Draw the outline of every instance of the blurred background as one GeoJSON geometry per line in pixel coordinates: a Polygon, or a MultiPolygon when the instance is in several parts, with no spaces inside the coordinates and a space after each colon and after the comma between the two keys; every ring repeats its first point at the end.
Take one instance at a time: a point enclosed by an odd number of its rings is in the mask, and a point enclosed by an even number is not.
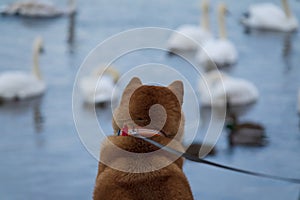
{"type": "MultiPolygon", "coordinates": [[[[97,160],[92,157],[82,144],[77,134],[72,115],[72,92],[76,74],[83,60],[96,45],[113,35],[129,29],[149,26],[175,29],[184,24],[200,25],[201,15],[201,0],[183,1],[159,0],[149,1],[133,0],[129,1],[113,0],[109,1],[97,0],[84,1],[76,0],[76,14],[69,13],[60,17],[43,19],[18,16],[0,16],[1,43],[0,52],[0,74],[12,70],[30,71],[32,63],[32,44],[37,36],[43,37],[43,52],[39,59],[40,69],[47,87],[45,94],[41,97],[22,100],[17,98],[7,101],[0,99],[0,199],[91,199],[98,165],[97,160]]],[[[300,84],[300,32],[249,30],[239,22],[251,4],[262,2],[257,0],[231,1],[222,1],[227,5],[228,13],[226,20],[228,38],[235,46],[238,56],[236,63],[223,69],[227,74],[247,80],[255,85],[259,93],[257,101],[237,114],[240,121],[261,125],[267,137],[267,145],[228,145],[228,130],[224,129],[216,147],[216,154],[207,159],[228,165],[250,170],[294,178],[300,178],[300,121],[297,109],[300,84]]],[[[195,199],[274,199],[299,199],[300,186],[238,174],[187,161],[184,166],[184,170],[190,182],[195,199]]],[[[139,52],[116,63],[115,67],[121,75],[139,63],[158,62],[171,66],[181,61],[177,56],[168,56],[166,52],[149,51],[139,52]]],[[[110,106],[97,108],[97,114],[100,122],[108,133],[112,133],[110,106]]],[[[201,125],[195,141],[203,141],[203,134],[207,128],[210,110],[206,107],[199,110],[186,106],[192,112],[201,112],[201,125]]],[[[219,1],[211,0],[209,11],[211,32],[218,36],[218,23],[217,8],[219,1]]],[[[300,19],[300,1],[290,0],[288,3],[295,18],[300,19]]],[[[198,92],[198,81],[193,74],[193,69],[186,66],[184,70],[192,85],[198,92]]],[[[83,120],[89,121],[92,116],[92,109],[82,102],[83,120]]],[[[50,0],[56,7],[67,9],[71,6],[69,1],[50,0]]],[[[0,81],[0,92],[8,85],[9,81],[0,81]]],[[[2,0],[1,5],[13,4],[13,0],[2,0]]],[[[281,0],[265,0],[280,6],[281,0]]],[[[187,53],[192,57],[194,53],[187,53]]]]}

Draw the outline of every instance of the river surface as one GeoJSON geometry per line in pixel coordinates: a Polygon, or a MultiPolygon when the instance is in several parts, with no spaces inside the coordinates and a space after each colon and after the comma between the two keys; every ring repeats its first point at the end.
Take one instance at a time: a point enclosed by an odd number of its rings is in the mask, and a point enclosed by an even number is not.
{"type": "MultiPolygon", "coordinates": [[[[21,199],[91,199],[97,170],[97,160],[86,150],[77,133],[73,118],[72,107],[72,92],[76,74],[83,60],[96,45],[113,35],[132,28],[149,27],[160,27],[173,29],[183,24],[199,24],[199,1],[182,1],[160,0],[149,1],[139,0],[123,1],[119,0],[103,1],[88,1],[78,0],[78,13],[75,18],[75,35],[68,44],[69,26],[69,18],[61,18],[45,20],[24,19],[16,17],[0,17],[0,72],[7,70],[31,70],[32,42],[38,34],[44,38],[44,52],[39,59],[44,78],[47,83],[47,92],[43,97],[26,101],[0,104],[0,199],[16,200],[21,199]]],[[[230,13],[227,19],[228,35],[239,51],[238,63],[227,70],[229,74],[252,81],[257,87],[260,94],[259,101],[241,115],[239,120],[264,124],[268,138],[268,145],[262,148],[237,147],[229,148],[226,140],[227,134],[224,130],[216,145],[217,155],[208,159],[220,163],[245,169],[293,178],[300,178],[300,142],[299,117],[297,113],[297,93],[300,86],[300,32],[290,34],[254,31],[247,34],[239,23],[239,18],[250,4],[258,1],[228,1],[227,2],[230,13]]],[[[284,199],[295,200],[299,199],[300,186],[292,184],[243,175],[187,161],[183,167],[192,188],[195,199],[230,200],[237,200],[241,199],[280,200],[284,199]]],[[[180,58],[167,56],[165,52],[146,50],[134,53],[115,63],[116,68],[122,73],[129,71],[132,67],[149,62],[163,63],[169,66],[178,66],[180,58]]],[[[199,110],[188,104],[189,93],[187,93],[184,108],[187,113],[197,113],[201,110],[201,123],[196,140],[202,140],[207,120],[204,108],[199,110]]],[[[97,109],[97,115],[104,129],[108,134],[112,133],[110,107],[97,109]]],[[[197,89],[197,79],[191,67],[173,67],[184,74],[189,80],[192,88],[197,89]]],[[[217,19],[215,15],[217,1],[213,0],[211,14],[212,30],[217,33],[217,19]]],[[[88,124],[93,109],[81,104],[82,119],[88,124]]],[[[300,20],[300,2],[290,0],[291,9],[300,20]]],[[[67,2],[55,0],[56,4],[62,7],[66,6],[67,2]]],[[[192,130],[188,121],[193,119],[188,117],[186,131],[192,130]]],[[[13,2],[9,0],[2,0],[1,4],[13,2]]],[[[90,131],[87,125],[86,132],[90,131]]]]}

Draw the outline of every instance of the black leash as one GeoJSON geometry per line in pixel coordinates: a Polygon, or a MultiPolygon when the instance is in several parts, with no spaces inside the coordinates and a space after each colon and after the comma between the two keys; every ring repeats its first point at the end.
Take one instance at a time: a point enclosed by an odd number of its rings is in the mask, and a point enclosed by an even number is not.
{"type": "Polygon", "coordinates": [[[181,152],[167,146],[165,146],[161,144],[146,137],[140,136],[142,135],[135,134],[134,136],[138,138],[142,139],[147,142],[170,153],[180,156],[192,161],[205,164],[219,168],[241,173],[251,175],[253,176],[266,178],[275,180],[287,182],[292,183],[300,184],[300,179],[293,178],[289,178],[272,175],[261,173],[245,170],[228,166],[209,161],[189,154],[184,152],[181,152]]]}

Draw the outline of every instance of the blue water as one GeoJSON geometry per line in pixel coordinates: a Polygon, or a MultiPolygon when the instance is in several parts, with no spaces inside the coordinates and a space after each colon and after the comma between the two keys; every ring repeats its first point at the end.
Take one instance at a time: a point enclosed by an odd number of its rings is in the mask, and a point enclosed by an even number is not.
{"type": "MultiPolygon", "coordinates": [[[[88,1],[78,0],[78,13],[76,17],[75,38],[72,44],[67,44],[69,18],[62,18],[50,20],[36,20],[13,17],[0,17],[0,34],[0,72],[7,70],[29,70],[31,65],[31,48],[33,39],[38,35],[44,36],[45,54],[41,55],[40,64],[48,88],[46,93],[42,98],[31,101],[4,104],[0,106],[0,199],[91,199],[97,168],[97,160],[92,157],[82,144],[77,134],[73,120],[72,109],[72,91],[76,73],[87,54],[98,44],[110,36],[132,28],[150,26],[173,28],[186,23],[199,23],[199,1],[173,1],[169,0],[139,1],[123,1],[119,0],[103,1],[88,1]]],[[[236,45],[239,52],[238,64],[228,70],[230,74],[250,80],[257,86],[260,93],[260,100],[241,116],[241,121],[259,122],[265,126],[269,144],[263,148],[249,148],[237,147],[229,150],[226,141],[226,131],[222,134],[217,145],[218,154],[208,159],[224,164],[287,177],[300,178],[300,141],[299,120],[296,109],[297,92],[300,85],[299,79],[300,73],[300,32],[289,35],[280,33],[264,33],[255,31],[245,35],[243,28],[237,21],[252,1],[226,1],[230,11],[230,15],[227,20],[229,37],[236,45]]],[[[298,199],[300,187],[296,185],[251,177],[193,163],[187,161],[184,166],[184,170],[189,180],[196,199],[269,199],[298,199]]],[[[124,59],[116,67],[123,73],[129,70],[134,65],[152,61],[158,61],[171,65],[179,62],[177,57],[171,58],[160,52],[144,52],[135,54],[131,59],[124,59]]],[[[110,126],[111,114],[108,109],[99,111],[101,120],[108,132],[112,130],[110,126]]],[[[291,7],[296,16],[300,20],[300,2],[290,0],[291,7]]],[[[184,73],[189,76],[194,88],[197,82],[189,68],[185,68],[184,73]]],[[[88,123],[91,110],[82,104],[82,111],[88,123]]],[[[212,17],[213,30],[216,30],[216,16],[212,17]]],[[[66,6],[66,1],[54,1],[62,7],[66,6]]],[[[2,0],[1,5],[13,1],[2,0]]],[[[196,111],[188,106],[186,111],[196,111]]],[[[213,0],[211,4],[216,5],[217,1],[213,0]]],[[[210,12],[213,16],[215,8],[210,12]]]]}

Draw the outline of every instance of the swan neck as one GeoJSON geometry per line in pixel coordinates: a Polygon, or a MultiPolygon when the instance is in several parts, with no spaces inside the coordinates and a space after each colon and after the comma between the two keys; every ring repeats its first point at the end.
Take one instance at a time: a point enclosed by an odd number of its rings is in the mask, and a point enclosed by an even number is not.
{"type": "Polygon", "coordinates": [[[288,17],[288,18],[292,16],[290,8],[288,2],[288,0],[281,0],[282,4],[286,17],[288,17]]]}
{"type": "Polygon", "coordinates": [[[227,37],[226,27],[225,20],[225,12],[221,10],[220,12],[219,10],[218,17],[218,21],[219,31],[219,35],[220,39],[226,39],[227,37]]]}
{"type": "Polygon", "coordinates": [[[39,55],[41,46],[40,45],[36,43],[34,46],[33,55],[33,63],[32,72],[35,77],[40,80],[42,80],[42,76],[40,71],[39,60],[39,55]]]}
{"type": "Polygon", "coordinates": [[[204,1],[201,7],[202,7],[201,11],[202,10],[201,22],[201,26],[204,30],[208,31],[210,30],[209,17],[209,5],[207,1],[205,0],[204,1]]]}

